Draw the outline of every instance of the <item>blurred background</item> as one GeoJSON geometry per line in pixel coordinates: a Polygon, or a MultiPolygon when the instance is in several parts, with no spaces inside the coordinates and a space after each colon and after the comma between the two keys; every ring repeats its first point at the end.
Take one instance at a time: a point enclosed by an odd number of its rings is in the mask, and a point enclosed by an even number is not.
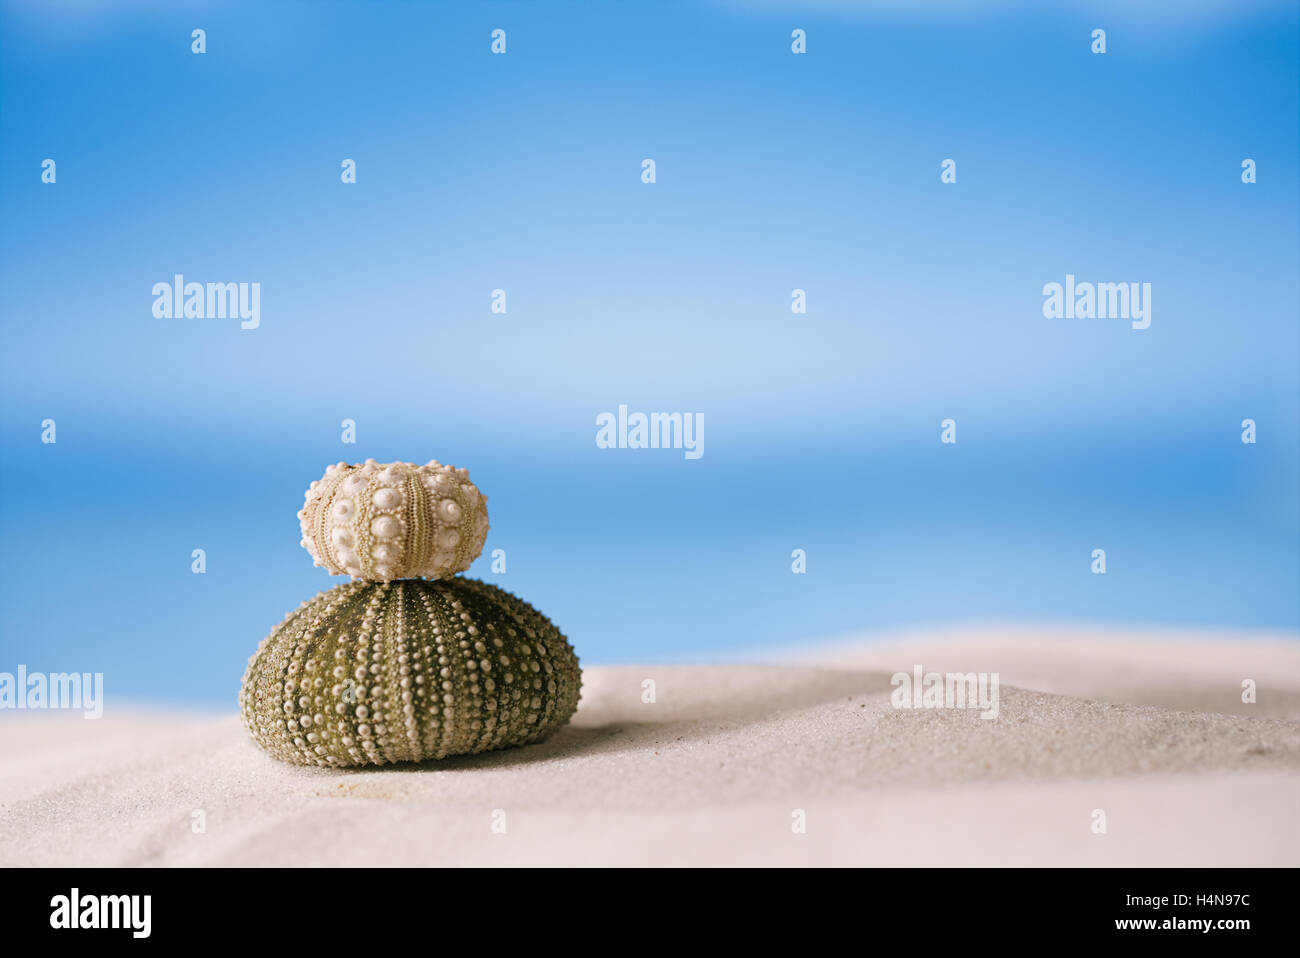
{"type": "Polygon", "coordinates": [[[311,566],[295,520],[305,488],[331,461],[440,459],[466,468],[489,498],[492,532],[472,572],[536,604],[572,639],[584,662],[699,661],[838,637],[991,622],[1083,622],[1296,633],[1300,628],[1300,193],[1297,8],[1293,2],[1104,4],[810,3],[68,3],[6,2],[0,22],[0,525],[0,670],[103,671],[108,698],[233,708],[246,659],[288,610],[341,580],[311,566]],[[1070,273],[1082,281],[1151,283],[1151,328],[1135,332],[1124,319],[1044,319],[1042,287],[1070,273]],[[192,282],[260,282],[262,321],[154,318],[152,287],[179,272],[192,282]],[[618,408],[703,414],[705,451],[597,449],[595,417],[618,408]],[[807,54],[791,54],[792,29],[807,31],[807,54]],[[1242,159],[1257,161],[1258,183],[1241,183],[1242,159]],[[1242,419],[1257,421],[1258,443],[1241,443],[1242,419]],[[807,314],[791,313],[792,289],[806,290],[807,314]],[[939,442],[945,418],[957,422],[957,444],[939,442]],[[495,28],[506,30],[507,54],[489,52],[495,28]],[[357,183],[340,183],[343,159],[356,160],[357,183]],[[1107,550],[1107,574],[1090,572],[1095,548],[1107,550]],[[41,443],[42,420],[56,420],[57,444],[41,443]],[[1091,53],[1093,29],[1106,29],[1107,53],[1091,53]],[[792,550],[806,550],[807,574],[792,574],[792,550]],[[194,28],[206,30],[206,54],[190,53],[194,28]],[[41,183],[43,159],[57,161],[57,183],[41,183]],[[957,161],[957,183],[939,182],[946,158],[957,161]],[[343,419],[356,421],[356,445],[341,443],[343,419]],[[496,288],[507,291],[507,314],[489,309],[496,288]],[[644,158],[656,160],[657,183],[641,182],[644,158]],[[208,571],[191,573],[191,550],[202,548],[208,571]],[[491,550],[506,551],[506,573],[491,571],[491,550]]]}

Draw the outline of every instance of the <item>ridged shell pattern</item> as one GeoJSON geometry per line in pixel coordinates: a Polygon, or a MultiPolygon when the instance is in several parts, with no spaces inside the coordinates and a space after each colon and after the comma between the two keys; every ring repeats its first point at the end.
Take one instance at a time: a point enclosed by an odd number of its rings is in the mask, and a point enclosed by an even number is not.
{"type": "Polygon", "coordinates": [[[566,722],[576,709],[582,684],[578,660],[568,640],[538,610],[491,584],[458,577],[446,581],[346,582],[304,603],[271,632],[250,660],[239,698],[244,723],[257,743],[274,757],[291,763],[328,767],[424,760],[525,744],[541,738],[566,722]]]}
{"type": "Polygon", "coordinates": [[[433,460],[422,466],[404,462],[381,464],[372,459],[358,466],[342,462],[327,467],[323,478],[311,483],[299,514],[303,544],[317,565],[325,567],[333,575],[345,574],[362,580],[385,581],[414,577],[443,578],[466,570],[481,552],[489,527],[486,499],[470,481],[467,472],[433,460]]]}

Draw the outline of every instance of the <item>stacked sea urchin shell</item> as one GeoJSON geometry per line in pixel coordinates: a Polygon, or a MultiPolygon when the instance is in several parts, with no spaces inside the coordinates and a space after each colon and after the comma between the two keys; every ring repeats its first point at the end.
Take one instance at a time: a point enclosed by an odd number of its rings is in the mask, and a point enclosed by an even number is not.
{"type": "Polygon", "coordinates": [[[358,467],[341,462],[327,468],[323,479],[312,482],[299,515],[303,536],[302,543],[317,564],[333,573],[378,581],[415,577],[441,578],[465,571],[481,552],[488,528],[486,499],[469,480],[467,472],[433,460],[423,466],[397,462],[381,466],[372,459],[358,467]]]}
{"type": "Polygon", "coordinates": [[[254,740],[274,757],[291,763],[338,767],[440,758],[535,742],[568,721],[577,707],[582,675],[572,646],[548,619],[527,603],[492,585],[456,576],[480,554],[488,527],[486,501],[461,470],[439,464],[379,463],[369,460],[361,466],[336,463],[308,491],[301,519],[304,546],[331,574],[351,574],[354,579],[303,603],[263,640],[245,672],[239,699],[243,720],[254,740]]]}

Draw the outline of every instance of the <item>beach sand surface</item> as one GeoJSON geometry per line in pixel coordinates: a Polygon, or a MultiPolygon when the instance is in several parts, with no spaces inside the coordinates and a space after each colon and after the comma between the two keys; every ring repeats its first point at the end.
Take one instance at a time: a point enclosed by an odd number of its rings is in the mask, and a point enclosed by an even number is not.
{"type": "Polygon", "coordinates": [[[534,746],[417,765],[331,771],[282,765],[258,750],[233,714],[213,716],[108,707],[99,721],[58,713],[0,713],[0,865],[961,865],[1300,865],[1300,641],[1288,636],[1223,636],[1017,626],[853,640],[763,656],[763,664],[587,667],[581,708],[570,725],[534,746]],[[978,709],[899,709],[891,704],[891,674],[922,670],[999,673],[998,718],[984,719],[978,709]],[[1256,683],[1256,703],[1242,703],[1242,682],[1256,683]],[[654,702],[645,701],[646,680],[654,682],[654,702]]]}

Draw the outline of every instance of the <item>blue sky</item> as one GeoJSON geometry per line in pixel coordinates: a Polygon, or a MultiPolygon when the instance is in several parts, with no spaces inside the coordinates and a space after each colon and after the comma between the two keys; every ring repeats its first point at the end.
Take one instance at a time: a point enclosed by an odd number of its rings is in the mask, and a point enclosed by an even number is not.
{"type": "Polygon", "coordinates": [[[305,485],[337,459],[439,459],[466,467],[490,498],[490,549],[507,550],[507,574],[473,567],[551,615],[588,662],[699,658],[835,635],[946,623],[1056,620],[1300,631],[1300,193],[1298,13],[1294,3],[1208,4],[922,4],[5,3],[0,24],[1,502],[9,547],[0,559],[0,668],[104,670],[110,696],[232,704],[245,659],[286,610],[335,583],[299,549],[295,515],[305,485]],[[702,413],[706,455],[595,448],[595,416],[618,408],[702,413]],[[1042,286],[1065,278],[1152,284],[1152,324],[1044,318],[1042,286]],[[195,282],[260,282],[262,323],[153,317],[151,287],[179,272],[195,282]],[[207,550],[208,573],[190,574],[191,549],[207,550]],[[956,445],[938,442],[943,418],[958,422],[956,445]],[[807,575],[790,573],[793,548],[808,551],[807,575]],[[808,313],[791,313],[791,289],[807,290],[808,313]],[[1105,577],[1088,571],[1096,547],[1109,555],[1105,577]],[[357,421],[357,445],[340,443],[342,419],[357,421]],[[507,54],[490,54],[492,29],[507,31],[507,54]],[[1238,440],[1246,417],[1259,423],[1256,445],[1238,440]],[[57,444],[39,442],[43,419],[57,420],[57,444]],[[790,53],[792,29],[806,30],[808,53],[790,53]],[[357,161],[357,183],[340,183],[342,159],[357,161]],[[1089,52],[1094,28],[1107,30],[1107,53],[1089,52]],[[1241,183],[1242,159],[1257,161],[1258,183],[1241,183]],[[507,290],[507,314],[489,312],[495,288],[507,290]],[[57,160],[57,183],[41,183],[43,159],[57,160]],[[206,30],[207,53],[191,53],[192,29],[206,30]],[[957,161],[957,183],[939,182],[946,158],[957,161]],[[655,159],[657,182],[641,182],[642,159],[655,159]]]}

